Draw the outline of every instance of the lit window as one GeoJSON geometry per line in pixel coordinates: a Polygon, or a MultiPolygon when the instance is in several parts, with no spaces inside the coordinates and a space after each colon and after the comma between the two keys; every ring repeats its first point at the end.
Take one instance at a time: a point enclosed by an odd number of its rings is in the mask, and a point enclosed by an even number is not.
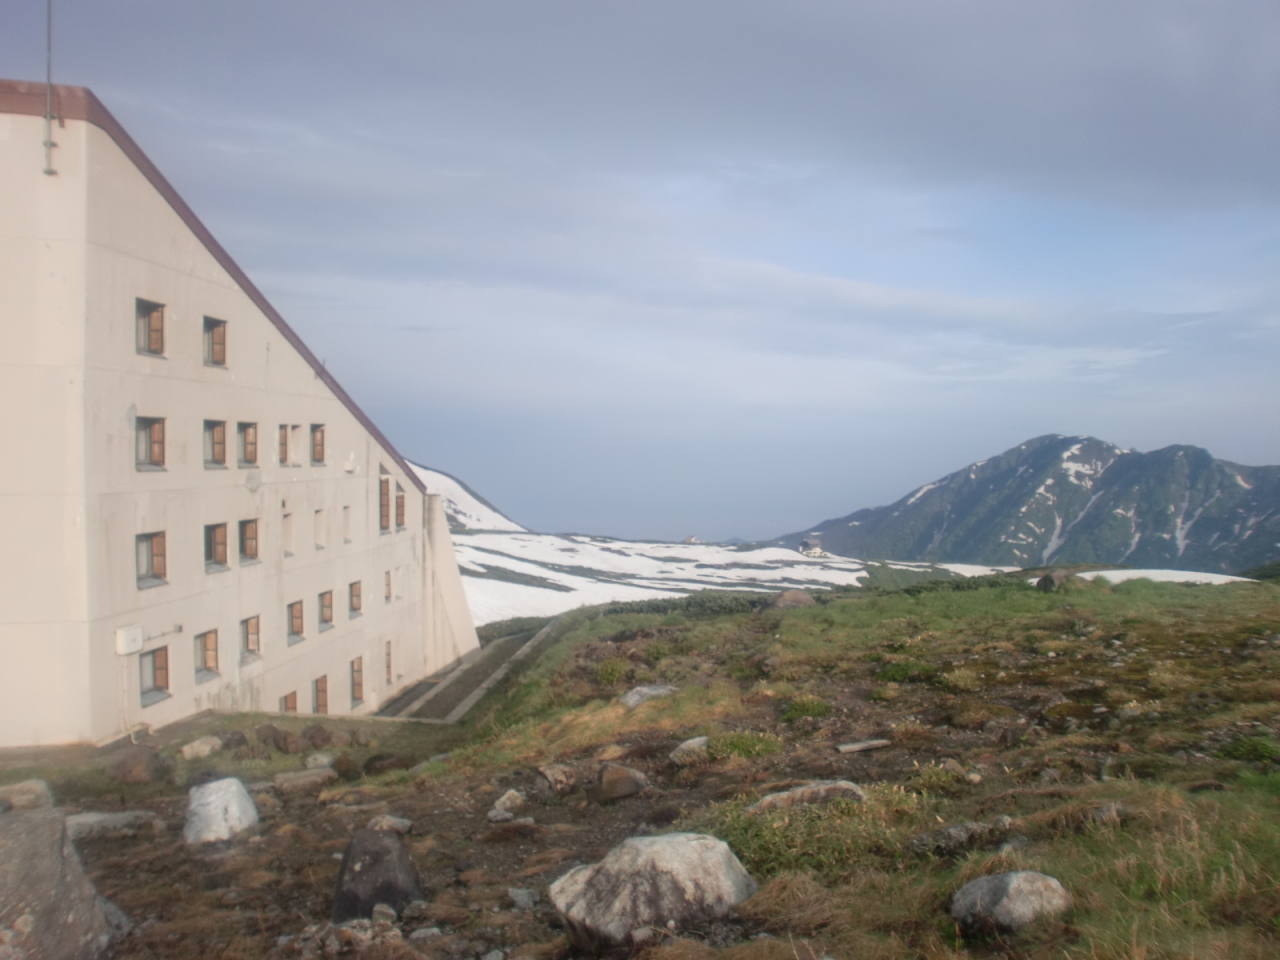
{"type": "Polygon", "coordinates": [[[280,712],[285,713],[297,713],[297,696],[296,692],[290,692],[280,698],[280,712]]]}
{"type": "Polygon", "coordinates": [[[169,687],[169,664],[167,647],[161,647],[142,654],[139,659],[140,667],[140,689],[143,707],[167,698],[169,687]]]}
{"type": "Polygon", "coordinates": [[[165,583],[167,572],[165,533],[157,532],[139,535],[136,539],[137,579],[139,588],[165,583]]]}
{"type": "Polygon", "coordinates": [[[357,657],[351,661],[350,667],[351,683],[351,697],[353,705],[363,702],[364,694],[363,668],[362,657],[357,657]]]}
{"type": "Polygon", "coordinates": [[[303,601],[295,601],[287,606],[288,620],[289,643],[293,643],[303,639],[304,622],[303,607],[303,601]]]}
{"type": "Polygon", "coordinates": [[[323,424],[312,424],[310,429],[311,445],[311,460],[313,464],[321,464],[325,462],[325,428],[323,424]]]}
{"type": "Polygon", "coordinates": [[[165,464],[165,420],[161,418],[151,418],[137,417],[136,422],[136,467],[141,470],[163,468],[165,464]]]}
{"type": "Polygon", "coordinates": [[[240,521],[239,526],[239,549],[241,562],[257,560],[259,555],[258,532],[258,523],[256,519],[240,521]]]}
{"type": "Polygon", "coordinates": [[[312,688],[312,712],[315,714],[328,714],[328,706],[327,675],[319,677],[313,681],[312,688]]]}
{"type": "Polygon", "coordinates": [[[406,508],[406,502],[404,490],[398,482],[396,485],[396,499],[395,503],[396,525],[399,530],[405,528],[406,508]]]}
{"type": "Polygon", "coordinates": [[[136,344],[138,353],[159,356],[164,355],[164,305],[141,299],[136,299],[136,344]]]}
{"type": "Polygon", "coordinates": [[[205,420],[204,425],[204,458],[206,468],[217,467],[222,467],[226,465],[226,422],[205,420]]]}
{"type": "Polygon", "coordinates": [[[256,615],[241,621],[242,652],[247,655],[260,655],[260,620],[256,615]]]}
{"type": "Polygon", "coordinates": [[[331,590],[320,593],[318,598],[319,606],[319,625],[321,630],[327,629],[333,625],[333,594],[331,590]]]}
{"type": "Polygon", "coordinates": [[[258,463],[258,440],[256,423],[242,422],[237,425],[238,441],[238,457],[239,465],[243,467],[253,466],[258,463]]]}
{"type": "Polygon", "coordinates": [[[195,658],[197,679],[203,673],[216,673],[218,669],[218,630],[209,630],[195,636],[195,658]]]}
{"type": "Polygon", "coordinates": [[[360,613],[362,608],[362,581],[356,581],[349,584],[349,612],[354,615],[360,613]]]}
{"type": "Polygon", "coordinates": [[[226,366],[226,322],[207,317],[204,317],[204,361],[207,365],[220,366],[226,366]]]}
{"type": "Polygon", "coordinates": [[[227,524],[209,524],[204,527],[204,543],[206,570],[225,568],[227,561],[227,524]]]}

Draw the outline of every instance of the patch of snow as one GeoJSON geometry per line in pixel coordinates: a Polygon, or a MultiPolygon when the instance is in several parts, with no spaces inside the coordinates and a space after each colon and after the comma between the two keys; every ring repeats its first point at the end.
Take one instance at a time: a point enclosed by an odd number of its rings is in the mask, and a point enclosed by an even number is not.
{"type": "Polygon", "coordinates": [[[1234,474],[1234,477],[1238,485],[1247,490],[1253,489],[1253,485],[1244,480],[1243,477],[1238,474],[1234,474]]]}
{"type": "Polygon", "coordinates": [[[458,481],[449,475],[409,462],[411,466],[425,485],[430,494],[443,495],[446,512],[454,522],[467,530],[484,530],[522,532],[526,529],[480,501],[458,481]]]}
{"type": "MultiPolygon", "coordinates": [[[[1111,583],[1116,584],[1135,579],[1146,579],[1158,582],[1185,583],[1218,585],[1239,582],[1249,582],[1248,578],[1233,576],[1224,574],[1178,570],[1156,569],[1144,569],[1140,570],[1112,570],[1088,571],[1074,575],[1086,579],[1104,579],[1111,583]]],[[[1029,578],[1028,583],[1035,584],[1038,578],[1029,578]]]]}
{"type": "Polygon", "coordinates": [[[915,502],[926,493],[941,486],[941,481],[924,485],[909,497],[905,505],[909,506],[915,502]]]}
{"type": "Polygon", "coordinates": [[[1040,562],[1042,565],[1047,563],[1049,557],[1061,547],[1064,541],[1062,518],[1055,512],[1054,516],[1055,524],[1053,532],[1048,543],[1045,547],[1040,562]]]}

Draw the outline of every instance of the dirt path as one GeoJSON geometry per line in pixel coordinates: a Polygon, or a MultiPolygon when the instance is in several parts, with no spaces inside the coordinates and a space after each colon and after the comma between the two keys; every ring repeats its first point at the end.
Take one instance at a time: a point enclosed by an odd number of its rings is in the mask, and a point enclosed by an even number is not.
{"type": "Polygon", "coordinates": [[[463,673],[414,712],[411,716],[424,719],[445,720],[456,707],[472,693],[533,636],[533,631],[510,635],[495,641],[485,647],[480,656],[465,668],[463,673]]]}

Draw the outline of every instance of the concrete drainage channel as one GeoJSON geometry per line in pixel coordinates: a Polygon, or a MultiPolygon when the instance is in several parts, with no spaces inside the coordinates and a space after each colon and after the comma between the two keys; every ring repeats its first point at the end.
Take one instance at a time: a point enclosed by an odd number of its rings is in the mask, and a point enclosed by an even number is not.
{"type": "Polygon", "coordinates": [[[467,655],[450,671],[420,692],[410,691],[410,696],[402,696],[378,714],[385,718],[411,720],[422,723],[451,724],[460,721],[483,696],[507,675],[514,666],[531,655],[550,636],[563,617],[556,618],[531,636],[527,633],[516,634],[496,640],[484,647],[467,655]]]}

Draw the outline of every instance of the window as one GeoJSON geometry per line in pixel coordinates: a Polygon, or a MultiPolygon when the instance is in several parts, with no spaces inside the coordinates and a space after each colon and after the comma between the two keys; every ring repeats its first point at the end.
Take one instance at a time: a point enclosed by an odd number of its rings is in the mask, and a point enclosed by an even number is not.
{"type": "Polygon", "coordinates": [[[260,619],[256,615],[241,621],[242,654],[255,656],[260,654],[260,619]]]}
{"type": "Polygon", "coordinates": [[[288,425],[281,424],[278,429],[278,461],[280,465],[289,465],[289,430],[288,425]]]}
{"type": "Polygon", "coordinates": [[[297,696],[296,692],[290,692],[280,698],[280,712],[285,713],[297,713],[297,696]]]}
{"type": "Polygon", "coordinates": [[[204,529],[205,558],[206,570],[225,568],[227,563],[227,524],[218,524],[206,525],[204,529]]]}
{"type": "Polygon", "coordinates": [[[350,668],[351,692],[351,698],[353,706],[363,701],[364,695],[364,689],[362,657],[357,657],[351,661],[350,668]]]}
{"type": "Polygon", "coordinates": [[[380,528],[383,532],[389,531],[391,526],[390,499],[390,478],[380,477],[379,492],[380,528]]]}
{"type": "Polygon", "coordinates": [[[139,588],[163,584],[167,575],[165,532],[141,534],[136,539],[137,579],[139,588]]]}
{"type": "Polygon", "coordinates": [[[162,356],[164,352],[164,305],[141,299],[135,299],[136,309],[137,353],[162,356]]]}
{"type": "Polygon", "coordinates": [[[343,506],[342,511],[342,531],[344,544],[352,543],[351,510],[350,506],[343,506]]]}
{"type": "Polygon", "coordinates": [[[396,485],[396,498],[395,503],[396,525],[397,529],[404,529],[405,525],[406,509],[406,503],[404,490],[398,482],[396,485]]]}
{"type": "Polygon", "coordinates": [[[314,536],[315,548],[319,550],[325,548],[327,544],[327,526],[325,512],[322,508],[314,511],[314,536]]]}
{"type": "Polygon", "coordinates": [[[241,467],[255,466],[258,462],[258,450],[257,423],[242,422],[237,424],[238,442],[238,460],[241,467]]]}
{"type": "Polygon", "coordinates": [[[197,681],[202,679],[201,674],[218,672],[218,630],[211,630],[197,635],[194,639],[195,643],[195,660],[197,681]]]}
{"type": "Polygon", "coordinates": [[[328,706],[327,675],[315,679],[312,684],[312,712],[315,714],[328,714],[328,706]]]}
{"type": "Polygon", "coordinates": [[[204,424],[204,456],[206,468],[225,467],[226,463],[226,422],[206,420],[204,424]]]}
{"type": "Polygon", "coordinates": [[[303,639],[304,622],[303,607],[303,601],[295,601],[287,606],[289,642],[294,643],[303,639]]]}
{"type": "Polygon", "coordinates": [[[384,574],[385,602],[391,602],[392,598],[392,575],[390,570],[386,570],[384,574]]]}
{"type": "Polygon", "coordinates": [[[360,613],[362,608],[362,581],[356,581],[349,584],[349,613],[353,615],[360,613]]]}
{"type": "Polygon", "coordinates": [[[300,460],[301,442],[301,427],[297,425],[292,425],[289,429],[289,461],[291,465],[298,465],[300,460]]]}
{"type": "Polygon", "coordinates": [[[311,460],[313,464],[323,464],[325,461],[325,428],[323,424],[312,424],[310,428],[311,446],[311,460]]]}
{"type": "Polygon", "coordinates": [[[385,645],[385,673],[386,683],[389,687],[393,682],[392,665],[392,641],[387,641],[385,645]]]}
{"type": "Polygon", "coordinates": [[[226,366],[226,322],[208,317],[204,317],[204,361],[206,365],[221,366],[226,366]]]}
{"type": "Polygon", "coordinates": [[[321,631],[330,628],[333,624],[333,593],[331,590],[320,593],[318,598],[319,606],[319,624],[321,631]]]}
{"type": "Polygon", "coordinates": [[[161,647],[142,654],[139,659],[140,667],[140,688],[143,707],[148,706],[167,697],[169,688],[169,664],[167,647],[161,647]]]}
{"type": "Polygon", "coordinates": [[[292,556],[294,547],[293,526],[293,518],[291,513],[285,513],[282,517],[282,536],[283,552],[285,556],[292,556]]]}
{"type": "Polygon", "coordinates": [[[239,526],[239,550],[241,562],[257,560],[259,555],[258,532],[258,523],[256,519],[240,521],[239,526]]]}
{"type": "Polygon", "coordinates": [[[136,422],[136,467],[141,470],[163,468],[165,464],[165,421],[161,418],[151,418],[137,417],[136,422]]]}

